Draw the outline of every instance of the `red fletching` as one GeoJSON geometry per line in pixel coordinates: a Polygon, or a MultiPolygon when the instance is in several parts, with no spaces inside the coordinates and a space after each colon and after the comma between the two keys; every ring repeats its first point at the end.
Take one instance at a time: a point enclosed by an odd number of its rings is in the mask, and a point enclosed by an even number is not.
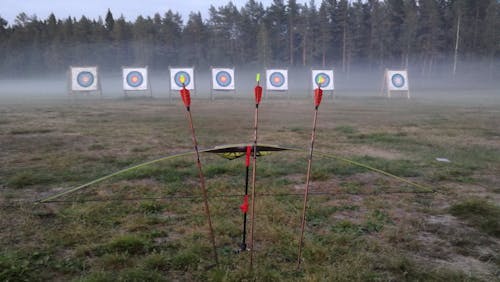
{"type": "Polygon", "coordinates": [[[191,100],[190,97],[190,91],[183,86],[184,87],[180,90],[180,94],[185,106],[188,107],[190,107],[191,100]]]}
{"type": "Polygon", "coordinates": [[[248,211],[249,204],[248,201],[248,195],[246,195],[245,194],[243,203],[240,207],[240,209],[243,213],[247,213],[248,211]]]}
{"type": "Polygon", "coordinates": [[[314,97],[315,107],[319,107],[320,104],[322,99],[323,94],[323,90],[319,89],[321,88],[316,88],[314,91],[314,97]]]}
{"type": "Polygon", "coordinates": [[[250,163],[250,158],[251,154],[252,146],[247,146],[246,149],[246,167],[249,167],[250,163]]]}
{"type": "Polygon", "coordinates": [[[255,101],[257,105],[260,104],[262,96],[262,91],[263,91],[261,86],[257,85],[254,90],[255,94],[255,101]]]}

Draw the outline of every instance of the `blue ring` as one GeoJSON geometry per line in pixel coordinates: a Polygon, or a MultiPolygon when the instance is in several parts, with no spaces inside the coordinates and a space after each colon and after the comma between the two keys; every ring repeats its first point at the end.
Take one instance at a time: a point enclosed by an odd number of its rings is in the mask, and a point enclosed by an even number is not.
{"type": "Polygon", "coordinates": [[[277,87],[282,87],[285,82],[285,78],[283,74],[279,72],[273,72],[269,77],[270,83],[272,86],[277,87]],[[278,83],[274,82],[274,80],[275,78],[279,78],[279,82],[278,83]]]}
{"type": "Polygon", "coordinates": [[[180,78],[183,74],[185,78],[185,80],[184,85],[187,86],[190,84],[190,80],[191,80],[190,76],[187,72],[183,71],[178,71],[174,76],[174,81],[178,87],[183,87],[183,83],[180,82],[180,78]]]}
{"type": "Polygon", "coordinates": [[[316,74],[314,81],[316,85],[316,86],[321,87],[325,87],[329,85],[330,83],[330,76],[323,72],[316,74]],[[324,77],[325,81],[326,82],[321,85],[319,85],[318,80],[320,77],[324,77]]]}
{"type": "Polygon", "coordinates": [[[401,74],[397,73],[391,77],[391,82],[394,86],[394,87],[398,88],[402,88],[405,84],[405,80],[403,76],[401,74]]]}
{"type": "Polygon", "coordinates": [[[83,71],[77,74],[77,83],[82,87],[87,88],[91,86],[94,82],[94,76],[91,72],[87,71],[83,71]],[[87,79],[87,81],[84,81],[84,79],[87,79]]]}
{"type": "Polygon", "coordinates": [[[218,71],[216,75],[216,82],[219,86],[224,87],[226,87],[230,85],[232,81],[232,78],[230,74],[226,71],[218,71]],[[221,81],[222,77],[226,77],[227,78],[226,82],[221,81]]]}
{"type": "Polygon", "coordinates": [[[143,77],[142,73],[141,73],[137,71],[132,71],[127,74],[126,79],[128,85],[135,88],[140,86],[142,85],[144,80],[143,77]],[[133,82],[132,79],[135,75],[138,79],[137,82],[133,82]]]}

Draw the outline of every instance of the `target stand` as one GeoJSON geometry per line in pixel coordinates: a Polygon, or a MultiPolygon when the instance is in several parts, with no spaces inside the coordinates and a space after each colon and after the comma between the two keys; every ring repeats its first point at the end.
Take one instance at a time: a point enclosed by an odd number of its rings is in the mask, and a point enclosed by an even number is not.
{"type": "Polygon", "coordinates": [[[384,91],[386,97],[391,98],[393,93],[398,93],[403,95],[406,94],[408,100],[410,97],[410,89],[408,79],[408,73],[407,69],[397,70],[393,70],[385,69],[383,77],[381,92],[381,96],[384,96],[384,91]]]}
{"type": "Polygon", "coordinates": [[[172,93],[176,91],[180,91],[183,87],[183,83],[181,81],[183,77],[184,80],[184,84],[186,88],[192,92],[190,93],[196,94],[196,84],[194,75],[195,71],[194,67],[169,67],[170,78],[169,101],[170,104],[172,100],[172,93]]]}
{"type": "Polygon", "coordinates": [[[288,69],[266,69],[266,79],[265,99],[269,98],[269,92],[285,93],[289,101],[290,97],[288,86],[288,69]]]}
{"type": "Polygon", "coordinates": [[[210,99],[212,102],[215,98],[214,93],[231,93],[233,97],[236,96],[235,85],[235,68],[228,68],[210,67],[212,77],[210,81],[211,82],[210,93],[210,99]]]}
{"type": "Polygon", "coordinates": [[[122,67],[123,85],[123,89],[124,97],[129,98],[133,96],[138,96],[132,94],[139,93],[144,94],[140,96],[146,96],[153,98],[152,91],[151,83],[149,78],[148,67],[146,66],[144,67],[122,67]]]}
{"type": "MultiPolygon", "coordinates": [[[[311,69],[311,74],[310,89],[314,90],[320,86],[323,92],[328,98],[329,95],[333,101],[335,92],[334,81],[334,72],[333,68],[329,69],[311,69]]],[[[309,96],[313,97],[313,92],[311,92],[309,96]]]]}
{"type": "Polygon", "coordinates": [[[102,97],[102,93],[101,80],[97,66],[86,66],[78,67],[70,66],[67,75],[68,79],[67,84],[67,91],[69,97],[79,97],[75,94],[81,94],[90,95],[93,93],[97,93],[100,98],[102,97]]]}

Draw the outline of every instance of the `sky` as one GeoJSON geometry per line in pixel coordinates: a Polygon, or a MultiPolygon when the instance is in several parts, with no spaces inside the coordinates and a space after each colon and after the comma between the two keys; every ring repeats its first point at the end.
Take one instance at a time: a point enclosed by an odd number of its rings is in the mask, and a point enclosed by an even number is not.
{"type": "MultiPolygon", "coordinates": [[[[28,15],[36,14],[39,19],[46,19],[53,12],[58,19],[65,18],[69,16],[76,17],[78,20],[82,15],[96,19],[100,16],[104,19],[108,8],[110,8],[113,15],[117,19],[122,13],[126,20],[134,21],[138,15],[152,16],[158,11],[161,15],[170,9],[181,14],[184,23],[186,22],[190,11],[201,12],[204,19],[207,19],[210,5],[217,7],[226,5],[230,0],[213,0],[209,1],[197,0],[82,0],[0,0],[0,16],[5,19],[12,25],[15,18],[19,13],[24,12],[28,15]]],[[[240,9],[248,0],[233,0],[232,2],[240,9]]],[[[259,0],[266,7],[272,3],[272,0],[259,0]]],[[[298,0],[297,3],[309,3],[309,0],[303,1],[298,0]]],[[[319,5],[320,0],[316,0],[316,5],[319,5]]]]}

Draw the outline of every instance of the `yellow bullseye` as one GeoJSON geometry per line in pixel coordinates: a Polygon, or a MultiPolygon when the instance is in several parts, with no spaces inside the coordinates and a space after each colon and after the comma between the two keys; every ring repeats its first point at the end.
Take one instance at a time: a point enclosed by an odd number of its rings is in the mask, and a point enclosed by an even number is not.
{"type": "Polygon", "coordinates": [[[180,83],[184,84],[186,80],[185,76],[184,75],[180,75],[179,79],[180,83]]]}

